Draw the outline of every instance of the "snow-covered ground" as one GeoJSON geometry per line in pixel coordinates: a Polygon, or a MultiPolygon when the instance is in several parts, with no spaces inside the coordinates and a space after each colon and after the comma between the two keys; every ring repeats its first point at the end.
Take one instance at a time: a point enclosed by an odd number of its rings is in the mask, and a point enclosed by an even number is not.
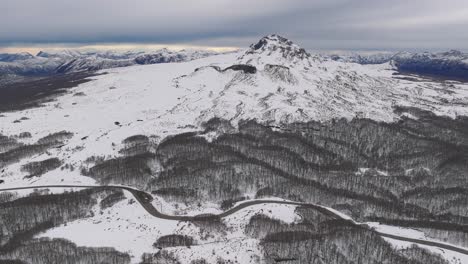
{"type": "MultiPolygon", "coordinates": [[[[178,247],[168,249],[183,263],[188,263],[192,260],[204,258],[210,263],[216,263],[216,258],[221,257],[226,260],[236,260],[240,263],[258,263],[258,259],[262,256],[258,246],[258,241],[245,235],[244,230],[251,217],[257,214],[262,214],[272,218],[280,220],[286,223],[293,223],[299,220],[299,216],[295,212],[295,205],[270,204],[260,204],[245,208],[223,219],[223,223],[226,227],[226,233],[206,236],[194,223],[159,219],[147,213],[139,203],[134,201],[133,196],[128,191],[124,191],[126,198],[109,208],[101,209],[98,204],[94,209],[92,217],[73,221],[61,226],[48,230],[36,237],[64,238],[74,242],[79,246],[98,247],[113,247],[119,251],[129,253],[132,257],[132,263],[138,263],[143,253],[155,253],[159,250],[152,246],[162,235],[179,234],[193,237],[197,242],[194,248],[178,247]],[[211,254],[214,249],[217,254],[211,254]]],[[[167,212],[168,208],[161,210],[167,212]]]]}
{"type": "MultiPolygon", "coordinates": [[[[183,263],[189,263],[193,260],[204,258],[209,263],[215,263],[217,259],[221,257],[225,260],[238,261],[238,263],[259,263],[263,255],[258,240],[248,237],[244,232],[249,221],[255,214],[261,214],[288,224],[300,222],[300,216],[295,213],[296,206],[284,204],[259,204],[250,206],[222,219],[226,233],[216,233],[208,235],[193,223],[159,219],[148,214],[128,191],[124,191],[126,198],[109,208],[101,209],[98,204],[94,209],[92,217],[74,221],[58,227],[48,230],[36,237],[64,238],[72,241],[79,246],[106,247],[113,247],[119,251],[129,253],[132,257],[132,263],[138,263],[143,253],[155,253],[159,250],[152,245],[162,236],[176,234],[189,236],[195,239],[196,244],[190,248],[184,247],[177,247],[165,248],[183,263]]],[[[374,222],[368,222],[367,225],[379,232],[394,235],[410,238],[436,242],[451,245],[428,237],[422,232],[416,229],[398,227],[385,225],[374,222]]],[[[463,254],[433,246],[417,244],[418,247],[422,247],[440,255],[452,264],[468,263],[468,257],[463,254]]],[[[410,248],[414,243],[383,237],[397,249],[410,248]]],[[[174,209],[166,202],[157,209],[167,213],[174,209]]],[[[351,218],[329,207],[322,207],[339,215],[345,219],[351,218]]],[[[273,198],[267,200],[288,201],[283,199],[273,198]]]]}
{"type": "Polygon", "coordinates": [[[95,216],[88,218],[74,221],[58,227],[46,231],[37,237],[65,238],[72,241],[79,246],[100,247],[114,247],[116,250],[129,253],[138,260],[143,253],[148,253],[156,251],[152,246],[159,236],[174,234],[183,223],[155,218],[144,210],[138,202],[129,202],[134,198],[129,192],[125,191],[126,199],[109,208],[101,210],[98,204],[93,211],[95,216]]]}

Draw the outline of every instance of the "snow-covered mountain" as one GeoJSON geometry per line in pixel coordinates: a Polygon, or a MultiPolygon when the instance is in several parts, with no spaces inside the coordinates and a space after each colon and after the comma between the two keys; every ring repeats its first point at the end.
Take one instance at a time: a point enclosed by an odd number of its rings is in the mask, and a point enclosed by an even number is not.
{"type": "Polygon", "coordinates": [[[369,53],[361,52],[362,53],[356,52],[344,52],[340,53],[332,53],[327,55],[327,57],[333,60],[343,62],[363,64],[363,65],[368,64],[381,64],[386,63],[391,61],[393,57],[398,53],[394,52],[373,52],[369,53]]]}
{"type": "Polygon", "coordinates": [[[50,76],[55,74],[59,74],[86,71],[97,71],[97,70],[129,66],[139,64],[150,64],[187,61],[213,55],[217,53],[212,51],[192,50],[173,51],[166,49],[162,49],[154,52],[128,51],[123,52],[113,51],[96,51],[82,52],[74,50],[68,50],[49,52],[40,52],[35,56],[28,53],[10,54],[0,54],[0,80],[5,82],[14,79],[15,75],[21,77],[50,76]]]}
{"type": "MultiPolygon", "coordinates": [[[[121,141],[130,136],[137,134],[157,135],[161,137],[190,130],[215,117],[229,120],[235,127],[240,120],[256,120],[262,124],[281,126],[296,122],[321,121],[343,118],[366,118],[387,122],[393,122],[412,115],[393,111],[398,107],[415,107],[448,117],[468,116],[468,85],[456,82],[434,82],[430,80],[414,78],[394,78],[395,69],[390,64],[366,65],[340,62],[310,55],[293,43],[273,35],[261,39],[259,43],[239,52],[212,56],[181,63],[172,63],[115,68],[106,70],[107,74],[93,77],[92,81],[82,84],[40,108],[7,113],[2,118],[2,123],[12,125],[2,126],[1,134],[14,135],[29,131],[33,137],[27,141],[34,141],[51,133],[65,130],[74,134],[74,140],[70,142],[70,149],[81,149],[75,153],[60,150],[60,156],[78,165],[90,156],[112,155],[111,143],[121,141]],[[25,116],[28,121],[20,121],[25,116]],[[85,142],[93,142],[92,146],[85,142]]],[[[16,176],[10,179],[13,185],[24,181],[16,176]]],[[[14,166],[13,171],[6,170],[8,175],[18,175],[14,166]]]]}
{"type": "MultiPolygon", "coordinates": [[[[467,261],[466,256],[426,243],[423,250],[395,239],[383,240],[382,234],[408,233],[409,238],[467,247],[465,235],[451,229],[441,231],[432,227],[467,224],[465,196],[466,177],[459,176],[466,172],[468,97],[468,84],[456,81],[439,81],[416,76],[400,76],[394,63],[360,64],[308,53],[298,45],[278,35],[267,35],[246,49],[226,54],[215,54],[191,51],[173,52],[165,50],[150,54],[95,54],[82,57],[71,54],[41,54],[33,59],[40,65],[62,62],[64,57],[72,59],[56,68],[68,71],[107,69],[87,81],[47,98],[40,94],[33,96],[24,109],[4,112],[0,114],[0,188],[49,185],[72,185],[42,192],[28,189],[0,197],[7,202],[4,212],[6,220],[0,247],[12,237],[25,242],[8,251],[9,256],[28,255],[28,247],[42,248],[33,243],[52,244],[47,238],[69,239],[79,247],[112,247],[119,252],[98,249],[99,256],[115,253],[125,263],[269,263],[296,259],[305,264],[318,252],[324,259],[319,263],[332,263],[336,255],[354,264],[367,257],[358,254],[374,250],[381,252],[368,263],[412,263],[413,256],[422,256],[436,263],[467,261]],[[177,215],[209,216],[258,199],[287,202],[283,204],[258,204],[242,208],[211,222],[198,218],[190,221],[178,220],[177,215]],[[126,186],[126,190],[91,189],[76,193],[65,192],[85,185],[105,185],[126,186]],[[401,219],[408,226],[424,223],[419,231],[374,223],[378,221],[394,223],[401,219]],[[144,190],[151,198],[143,202],[131,193],[144,190]],[[166,219],[153,212],[157,210],[174,218],[166,219]],[[310,206],[294,205],[290,200],[305,202],[310,206]],[[48,198],[34,200],[38,194],[48,198]],[[17,218],[27,222],[19,226],[17,218]],[[49,206],[49,198],[56,203],[49,206]]],[[[52,82],[47,79],[42,85],[61,85],[52,82]]]]}
{"type": "Polygon", "coordinates": [[[209,56],[216,54],[215,52],[206,51],[190,50],[172,51],[167,49],[163,49],[158,51],[149,53],[139,52],[129,53],[131,52],[123,53],[108,53],[110,52],[102,53],[88,53],[72,58],[55,69],[55,72],[60,73],[64,73],[84,71],[95,71],[99,70],[120,67],[124,67],[139,64],[139,65],[165,63],[188,61],[209,56]]]}
{"type": "Polygon", "coordinates": [[[445,91],[437,92],[432,88],[433,84],[424,85],[420,83],[398,80],[393,78],[394,68],[389,64],[363,66],[349,63],[340,63],[317,56],[312,56],[288,40],[272,35],[261,39],[259,43],[240,53],[233,59],[215,67],[203,67],[192,73],[177,79],[177,86],[193,92],[183,104],[183,109],[187,108],[198,109],[201,113],[199,120],[206,120],[212,117],[220,117],[231,120],[254,119],[279,124],[310,120],[329,120],[333,118],[345,117],[350,119],[354,117],[366,117],[389,122],[399,118],[391,110],[397,105],[409,105],[426,108],[426,101],[434,102],[441,114],[455,116],[466,113],[463,106],[455,107],[451,102],[466,98],[466,94],[456,92],[449,96],[445,91]]]}
{"type": "Polygon", "coordinates": [[[440,52],[432,53],[428,52],[420,53],[402,52],[392,53],[388,52],[384,53],[360,54],[356,53],[337,55],[330,55],[330,58],[337,61],[346,62],[350,62],[362,64],[380,64],[390,62],[401,71],[416,74],[434,76],[436,77],[461,79],[465,81],[468,80],[468,54],[456,50],[452,50],[447,52],[440,52]]]}
{"type": "Polygon", "coordinates": [[[20,60],[24,60],[33,58],[34,56],[29,53],[25,52],[21,53],[15,53],[11,54],[7,53],[0,54],[0,62],[11,62],[20,60]]]}

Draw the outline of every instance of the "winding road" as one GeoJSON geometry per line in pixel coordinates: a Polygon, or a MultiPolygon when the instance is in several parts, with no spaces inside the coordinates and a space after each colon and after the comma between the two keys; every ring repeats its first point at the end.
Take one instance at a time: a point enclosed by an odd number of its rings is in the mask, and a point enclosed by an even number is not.
{"type": "Polygon", "coordinates": [[[261,204],[285,204],[302,206],[312,208],[332,218],[346,221],[353,225],[370,229],[382,237],[429,246],[437,247],[448,250],[460,253],[468,256],[468,250],[460,247],[444,243],[404,237],[402,236],[379,232],[371,228],[365,224],[361,224],[345,218],[341,215],[325,207],[314,204],[288,201],[272,200],[267,200],[263,199],[247,201],[239,204],[230,209],[219,214],[208,214],[192,216],[170,215],[162,213],[155,208],[151,202],[153,201],[153,196],[149,193],[126,186],[112,185],[101,186],[95,185],[45,185],[41,186],[37,186],[19,187],[0,189],[0,192],[34,189],[55,188],[83,188],[106,189],[117,189],[129,191],[139,203],[148,213],[157,218],[168,220],[185,221],[211,221],[220,220],[241,210],[248,207],[261,204]]]}

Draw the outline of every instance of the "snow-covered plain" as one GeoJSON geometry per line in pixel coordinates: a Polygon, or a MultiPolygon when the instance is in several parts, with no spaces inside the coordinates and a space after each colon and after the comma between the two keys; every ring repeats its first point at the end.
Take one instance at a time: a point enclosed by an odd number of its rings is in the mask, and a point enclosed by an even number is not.
{"type": "MultiPolygon", "coordinates": [[[[245,208],[223,219],[227,232],[223,234],[209,234],[190,222],[183,222],[156,218],[147,213],[139,203],[135,202],[130,192],[124,191],[126,198],[110,208],[102,209],[97,205],[93,210],[93,217],[77,220],[46,231],[36,237],[64,238],[74,242],[79,246],[98,247],[112,247],[120,251],[129,253],[132,258],[132,263],[138,263],[143,253],[156,253],[159,249],[152,246],[161,236],[175,234],[185,235],[193,237],[196,241],[195,250],[184,247],[176,247],[167,249],[172,253],[183,263],[189,263],[193,260],[204,258],[210,263],[215,263],[217,258],[221,257],[226,260],[236,260],[240,263],[258,263],[258,259],[262,256],[258,246],[258,241],[247,236],[244,231],[251,217],[257,214],[261,214],[288,223],[297,222],[300,218],[295,212],[295,205],[270,204],[261,204],[245,208]],[[217,254],[211,254],[214,249],[217,254]]],[[[162,208],[162,211],[167,212],[169,208],[162,208]]]]}

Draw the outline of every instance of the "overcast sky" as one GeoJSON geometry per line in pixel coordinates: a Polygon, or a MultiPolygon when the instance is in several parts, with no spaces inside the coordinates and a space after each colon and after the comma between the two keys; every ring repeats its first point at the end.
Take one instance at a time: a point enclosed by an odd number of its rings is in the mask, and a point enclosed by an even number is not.
{"type": "Polygon", "coordinates": [[[114,45],[120,43],[220,47],[245,47],[267,34],[277,33],[290,39],[307,49],[346,50],[413,50],[468,49],[468,0],[0,0],[1,13],[0,20],[0,51],[11,50],[22,47],[52,47],[94,45],[114,45]]]}

